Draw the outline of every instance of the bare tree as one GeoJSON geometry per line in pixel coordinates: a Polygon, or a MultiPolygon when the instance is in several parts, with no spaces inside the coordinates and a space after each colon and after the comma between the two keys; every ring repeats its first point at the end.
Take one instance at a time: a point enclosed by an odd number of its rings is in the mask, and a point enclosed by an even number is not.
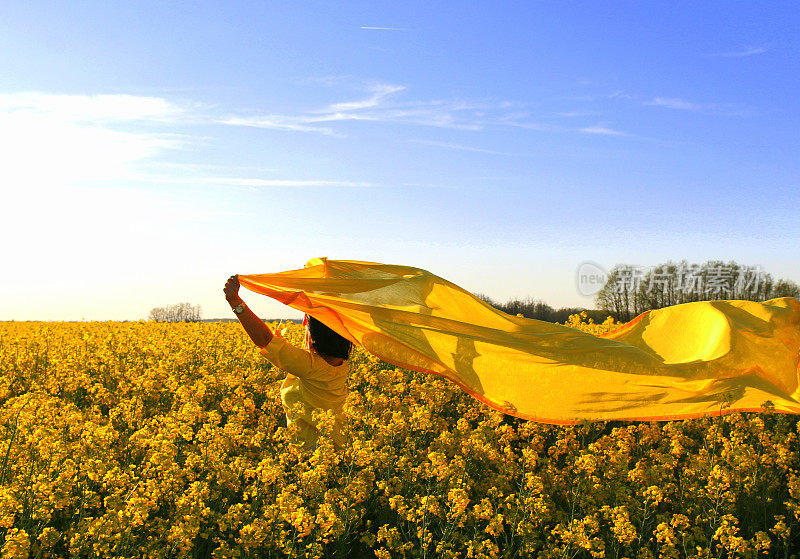
{"type": "Polygon", "coordinates": [[[771,295],[770,293],[770,298],[786,297],[792,297],[800,299],[800,287],[796,283],[789,280],[780,280],[773,285],[771,295]]]}
{"type": "Polygon", "coordinates": [[[154,308],[149,312],[148,319],[158,322],[196,322],[201,320],[201,308],[199,304],[194,306],[187,302],[183,302],[163,307],[154,308]]]}
{"type": "Polygon", "coordinates": [[[743,266],[733,261],[726,263],[719,260],[712,260],[702,264],[689,264],[685,259],[678,263],[670,261],[647,269],[640,267],[617,265],[613,267],[605,284],[596,297],[596,306],[609,312],[618,320],[627,321],[645,311],[688,302],[731,299],[758,301],[787,296],[800,297],[800,286],[788,280],[780,280],[776,283],[770,274],[766,274],[757,266],[743,266]]]}

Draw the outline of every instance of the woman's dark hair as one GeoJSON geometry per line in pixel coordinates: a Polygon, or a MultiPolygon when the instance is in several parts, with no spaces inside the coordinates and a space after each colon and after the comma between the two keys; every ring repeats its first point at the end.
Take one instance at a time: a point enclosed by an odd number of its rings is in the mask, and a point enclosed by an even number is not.
{"type": "Polygon", "coordinates": [[[310,339],[310,345],[318,354],[333,357],[348,359],[351,351],[352,346],[351,342],[334,331],[318,320],[307,314],[310,339]]]}

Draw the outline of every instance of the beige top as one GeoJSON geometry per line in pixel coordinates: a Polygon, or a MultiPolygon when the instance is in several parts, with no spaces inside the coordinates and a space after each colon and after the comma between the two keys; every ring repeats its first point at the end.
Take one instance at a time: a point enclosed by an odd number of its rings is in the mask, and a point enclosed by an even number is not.
{"type": "Polygon", "coordinates": [[[336,421],[332,438],[335,445],[340,448],[344,443],[342,432],[344,421],[342,408],[348,392],[346,382],[349,371],[349,361],[344,361],[340,366],[332,366],[316,353],[295,347],[279,336],[273,336],[268,345],[260,349],[261,353],[274,365],[288,374],[281,387],[281,398],[287,419],[287,424],[291,426],[295,421],[300,427],[300,441],[305,448],[311,448],[316,444],[318,436],[315,422],[311,419],[313,408],[333,410],[336,417],[336,421]],[[305,413],[294,414],[290,408],[299,402],[304,403],[305,413]]]}

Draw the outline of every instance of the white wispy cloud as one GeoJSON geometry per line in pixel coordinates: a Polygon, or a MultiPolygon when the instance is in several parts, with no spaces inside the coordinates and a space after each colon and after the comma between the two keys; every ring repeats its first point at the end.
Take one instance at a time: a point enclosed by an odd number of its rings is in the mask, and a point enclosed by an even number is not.
{"type": "Polygon", "coordinates": [[[745,46],[741,49],[742,50],[709,54],[708,56],[737,58],[746,57],[763,54],[769,51],[772,47],[768,46],[745,46]]]}
{"type": "Polygon", "coordinates": [[[658,106],[672,109],[681,110],[698,111],[711,106],[683,100],[678,98],[657,97],[652,100],[644,104],[658,106]]]}
{"type": "MultiPolygon", "coordinates": [[[[506,126],[537,131],[560,132],[576,132],[576,128],[533,120],[531,114],[524,110],[524,104],[508,100],[437,99],[423,100],[407,99],[408,88],[402,85],[386,83],[361,84],[358,89],[366,94],[351,100],[338,101],[292,114],[275,114],[230,115],[216,121],[225,125],[255,127],[296,132],[305,132],[342,137],[347,135],[334,125],[338,122],[356,121],[477,131],[491,127],[506,126]]],[[[335,76],[314,82],[328,86],[340,88],[346,86],[346,77],[335,76]]],[[[585,110],[559,113],[554,116],[567,117],[579,117],[599,114],[585,110]]],[[[553,118],[552,113],[545,118],[553,118]]],[[[618,92],[617,97],[624,96],[618,92]]]]}
{"type": "Polygon", "coordinates": [[[405,90],[405,86],[385,84],[372,85],[369,89],[373,94],[368,98],[363,100],[347,102],[334,103],[324,110],[318,112],[339,112],[354,111],[371,108],[379,106],[384,98],[392,94],[405,90]]]}
{"type": "Polygon", "coordinates": [[[297,132],[311,132],[331,136],[343,136],[329,127],[311,126],[305,123],[320,121],[299,117],[294,117],[283,115],[263,115],[250,117],[234,116],[227,117],[217,120],[218,123],[228,125],[281,130],[297,132]]]}
{"type": "Polygon", "coordinates": [[[581,128],[577,130],[582,133],[598,135],[615,136],[625,136],[629,135],[625,132],[603,126],[591,126],[587,127],[581,128]]]}
{"type": "Polygon", "coordinates": [[[461,100],[443,100],[413,101],[405,99],[401,94],[408,90],[405,86],[393,84],[369,84],[361,88],[368,96],[352,100],[335,102],[320,108],[313,108],[296,114],[230,115],[217,121],[222,124],[267,128],[290,131],[311,132],[333,136],[345,136],[330,126],[316,126],[321,123],[333,123],[339,121],[369,121],[466,130],[482,130],[487,126],[499,123],[515,104],[509,101],[493,102],[477,102],[461,100]]]}
{"type": "Polygon", "coordinates": [[[618,90],[608,96],[611,99],[634,99],[634,96],[630,94],[623,90],[618,90]]]}
{"type": "Polygon", "coordinates": [[[395,95],[406,90],[405,86],[390,84],[373,84],[366,88],[371,95],[365,99],[334,103],[322,109],[312,111],[306,115],[294,116],[297,120],[308,123],[317,122],[329,122],[339,120],[357,120],[401,123],[425,126],[475,130],[483,128],[477,122],[481,117],[481,112],[486,110],[489,105],[468,106],[462,101],[451,101],[434,100],[425,102],[396,100],[395,95]]]}
{"type": "Polygon", "coordinates": [[[444,142],[423,140],[412,140],[412,142],[424,145],[462,151],[508,156],[517,156],[518,154],[475,147],[458,144],[444,142]]]}
{"type": "MultiPolygon", "coordinates": [[[[568,126],[563,125],[537,122],[533,122],[526,120],[516,120],[507,118],[501,120],[498,124],[519,128],[543,132],[564,133],[577,133],[620,137],[625,136],[631,136],[631,134],[603,125],[594,125],[582,127],[568,126]]],[[[578,111],[573,112],[557,113],[554,116],[566,118],[578,118],[597,114],[596,112],[578,111]]]]}
{"type": "Polygon", "coordinates": [[[556,117],[569,118],[591,116],[598,114],[594,112],[582,111],[566,111],[564,112],[558,112],[554,113],[556,117]]]}
{"type": "Polygon", "coordinates": [[[345,135],[328,126],[316,126],[320,123],[343,121],[358,121],[387,120],[386,105],[386,98],[407,89],[403,86],[386,84],[373,84],[364,88],[369,97],[351,101],[336,102],[320,109],[314,109],[298,114],[274,114],[245,116],[237,115],[227,116],[216,121],[221,124],[300,132],[308,132],[321,134],[329,136],[344,137],[345,135]]]}
{"type": "Polygon", "coordinates": [[[644,102],[645,105],[662,107],[674,110],[679,110],[707,114],[736,117],[749,116],[758,113],[755,109],[742,104],[726,103],[700,103],[691,101],[687,101],[679,98],[656,97],[650,101],[644,102]]]}
{"type": "Polygon", "coordinates": [[[485,125],[484,118],[476,115],[461,116],[455,114],[451,108],[434,104],[427,107],[416,106],[412,108],[396,108],[388,109],[375,116],[377,120],[423,126],[469,130],[482,130],[485,125]]]}
{"type": "MultiPolygon", "coordinates": [[[[582,133],[612,136],[630,136],[624,132],[603,126],[569,127],[552,123],[533,120],[532,116],[520,103],[506,100],[495,101],[455,99],[409,100],[403,94],[408,91],[405,86],[385,83],[373,84],[360,87],[367,95],[353,100],[335,102],[318,109],[312,109],[296,114],[277,114],[246,116],[233,115],[219,121],[227,125],[250,126],[300,132],[310,132],[332,136],[345,136],[335,127],[336,122],[357,121],[477,131],[500,126],[543,132],[582,133]]],[[[429,142],[431,146],[503,155],[513,154],[460,144],[429,142]]],[[[590,111],[573,111],[555,114],[555,116],[574,118],[598,114],[590,111]]],[[[675,99],[657,98],[652,104],[686,103],[675,99]]],[[[342,86],[337,77],[335,85],[342,86]]],[[[616,96],[630,98],[617,92],[616,96]]]]}
{"type": "Polygon", "coordinates": [[[499,116],[494,120],[493,124],[538,131],[554,131],[558,129],[556,126],[530,120],[531,116],[528,112],[517,111],[517,112],[506,113],[499,116]]]}
{"type": "Polygon", "coordinates": [[[299,121],[311,123],[329,122],[353,120],[360,120],[365,121],[378,120],[378,118],[365,114],[350,112],[337,112],[335,113],[327,113],[314,116],[300,117],[296,117],[299,121]]]}
{"type": "Polygon", "coordinates": [[[503,101],[494,103],[465,100],[461,99],[461,100],[450,101],[442,100],[431,102],[431,104],[436,103],[443,106],[447,106],[454,111],[467,111],[490,112],[498,110],[502,110],[509,109],[515,106],[516,104],[510,101],[503,101]]]}
{"type": "Polygon", "coordinates": [[[547,132],[564,131],[563,127],[538,122],[526,121],[519,121],[504,119],[497,122],[496,124],[511,127],[543,132],[547,132]]]}
{"type": "MultiPolygon", "coordinates": [[[[320,109],[297,114],[236,115],[220,116],[220,108],[187,102],[179,104],[161,97],[120,94],[90,95],[67,95],[37,92],[0,94],[0,150],[5,158],[0,170],[0,188],[29,188],[42,194],[78,184],[205,184],[236,185],[249,188],[322,186],[339,187],[371,187],[377,184],[361,181],[261,178],[209,175],[209,169],[178,173],[163,168],[165,153],[186,149],[206,141],[201,137],[176,132],[178,126],[219,124],[338,136],[344,136],[334,125],[343,121],[369,121],[466,130],[480,130],[488,126],[507,125],[530,129],[545,129],[530,121],[527,113],[512,110],[514,103],[459,100],[408,101],[397,97],[407,89],[402,85],[374,83],[361,87],[365,95],[358,99],[331,103],[320,109]]],[[[425,143],[434,147],[495,155],[516,155],[509,153],[464,144],[429,141],[425,143]]]]}
{"type": "Polygon", "coordinates": [[[371,187],[380,186],[375,183],[356,181],[325,180],[269,179],[239,177],[206,177],[201,179],[203,182],[208,183],[250,187],[308,187],[312,186],[335,187],[371,187]]]}
{"type": "Polygon", "coordinates": [[[403,30],[401,28],[389,27],[364,26],[361,26],[360,29],[369,30],[374,30],[395,31],[399,31],[403,30]]]}

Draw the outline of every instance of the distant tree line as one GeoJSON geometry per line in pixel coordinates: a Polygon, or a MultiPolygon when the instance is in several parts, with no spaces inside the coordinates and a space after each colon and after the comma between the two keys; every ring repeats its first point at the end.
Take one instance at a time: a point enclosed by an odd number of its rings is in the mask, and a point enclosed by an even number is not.
{"type": "MultiPolygon", "coordinates": [[[[571,315],[586,312],[587,317],[599,323],[610,316],[625,323],[645,311],[688,302],[727,299],[759,301],[788,296],[800,299],[800,286],[793,281],[782,279],[776,280],[758,266],[745,266],[732,261],[710,260],[703,264],[690,264],[685,260],[647,267],[616,264],[608,273],[608,277],[595,299],[597,309],[587,309],[580,307],[562,307],[557,309],[536,298],[512,299],[505,303],[500,303],[481,293],[474,294],[488,304],[506,313],[549,322],[566,322],[571,315]]],[[[192,322],[201,320],[201,307],[187,302],[151,309],[148,319],[159,322],[192,322]]]]}
{"type": "Polygon", "coordinates": [[[183,302],[163,307],[153,308],[148,315],[148,319],[157,322],[196,322],[201,320],[201,308],[199,304],[194,306],[187,302],[183,302]]]}
{"type": "Polygon", "coordinates": [[[571,315],[583,312],[587,312],[587,318],[591,318],[596,322],[602,322],[611,314],[604,310],[598,310],[586,309],[579,307],[563,307],[556,309],[548,304],[540,300],[531,298],[519,299],[512,299],[505,303],[501,303],[493,300],[485,294],[474,294],[480,299],[492,306],[508,314],[515,315],[521,315],[526,318],[535,319],[550,322],[557,322],[561,323],[566,322],[571,315]]]}
{"type": "Polygon", "coordinates": [[[800,286],[793,281],[782,279],[776,280],[758,266],[745,266],[732,261],[727,263],[717,260],[710,260],[703,264],[689,264],[686,260],[676,263],[671,261],[655,266],[647,267],[624,265],[616,265],[609,271],[607,280],[595,299],[597,309],[586,309],[578,307],[564,307],[556,309],[541,300],[530,298],[522,299],[512,299],[505,303],[501,303],[484,294],[474,294],[481,300],[506,313],[551,322],[566,322],[570,315],[584,312],[596,322],[602,322],[609,316],[625,323],[645,311],[688,302],[729,299],[760,301],[786,296],[800,298],[800,286]]]}
{"type": "Polygon", "coordinates": [[[688,302],[730,299],[761,301],[788,296],[800,298],[800,286],[789,280],[776,280],[758,266],[744,266],[732,261],[727,263],[717,260],[708,261],[703,264],[690,264],[684,260],[678,263],[670,262],[647,268],[625,265],[616,265],[609,272],[608,279],[596,297],[596,306],[610,313],[616,320],[627,321],[645,311],[688,302]]]}

